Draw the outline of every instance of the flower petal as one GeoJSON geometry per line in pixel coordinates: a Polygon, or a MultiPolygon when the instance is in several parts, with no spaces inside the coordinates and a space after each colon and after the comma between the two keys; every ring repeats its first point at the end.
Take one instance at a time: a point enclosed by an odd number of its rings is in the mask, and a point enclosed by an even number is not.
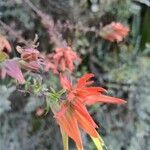
{"type": "Polygon", "coordinates": [[[100,92],[106,92],[108,91],[103,88],[99,87],[85,87],[87,88],[82,88],[85,89],[90,95],[94,94],[92,95],[97,94],[100,92]]]}
{"type": "Polygon", "coordinates": [[[76,118],[78,123],[81,128],[82,129],[87,133],[92,136],[96,138],[97,136],[98,138],[98,134],[95,128],[91,122],[91,120],[90,122],[88,118],[87,118],[78,111],[76,110],[74,110],[74,112],[75,118],[76,118]]]}
{"type": "Polygon", "coordinates": [[[94,77],[94,74],[90,73],[88,74],[86,74],[79,79],[77,83],[76,87],[79,88],[83,86],[86,86],[86,83],[90,84],[89,83],[88,81],[87,83],[88,80],[93,77],[94,77]]]}
{"type": "Polygon", "coordinates": [[[70,82],[67,78],[67,77],[62,75],[61,73],[59,77],[61,85],[64,89],[69,90],[73,89],[72,88],[72,86],[70,82]]]}
{"type": "Polygon", "coordinates": [[[108,96],[104,95],[100,94],[102,95],[94,95],[86,97],[85,102],[84,100],[85,104],[90,105],[92,105],[98,102],[107,103],[118,104],[122,104],[127,102],[123,100],[118,98],[108,96]]]}
{"type": "Polygon", "coordinates": [[[80,101],[75,101],[77,102],[73,105],[73,109],[78,111],[80,114],[81,115],[88,120],[89,124],[90,122],[91,124],[94,128],[97,128],[98,127],[88,112],[86,108],[80,101]]]}
{"type": "Polygon", "coordinates": [[[80,149],[82,149],[83,145],[82,147],[82,142],[78,126],[77,121],[74,115],[73,115],[69,112],[67,111],[61,115],[59,114],[58,116],[57,113],[55,115],[57,122],[61,128],[65,131],[67,135],[73,139],[80,149]]]}

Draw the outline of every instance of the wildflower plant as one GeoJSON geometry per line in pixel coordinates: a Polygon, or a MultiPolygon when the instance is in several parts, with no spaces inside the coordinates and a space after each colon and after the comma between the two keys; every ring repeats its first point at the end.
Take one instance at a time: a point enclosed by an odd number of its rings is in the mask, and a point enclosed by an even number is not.
{"type": "MultiPolygon", "coordinates": [[[[98,150],[102,150],[105,145],[100,135],[97,130],[98,126],[90,115],[86,107],[99,103],[124,104],[125,102],[124,100],[106,95],[107,91],[104,88],[95,86],[92,84],[94,83],[92,79],[95,75],[91,73],[87,73],[77,80],[74,75],[76,64],[81,64],[81,59],[76,52],[72,50],[72,48],[62,41],[62,45],[60,40],[55,47],[54,52],[47,54],[39,53],[37,41],[37,35],[34,41],[23,47],[17,46],[16,50],[20,55],[20,57],[10,58],[8,53],[11,53],[12,49],[8,41],[2,36],[0,36],[0,78],[4,80],[7,75],[16,80],[18,84],[22,84],[23,90],[35,96],[43,96],[45,101],[46,105],[45,107],[38,107],[36,110],[36,116],[41,116],[46,115],[50,110],[54,113],[54,117],[60,128],[63,140],[64,150],[69,150],[68,141],[70,137],[75,143],[78,150],[83,150],[83,145],[80,133],[80,129],[82,130],[90,136],[98,150]],[[45,80],[45,74],[47,74],[50,73],[57,78],[60,89],[54,89],[52,85],[46,84],[47,80],[45,80]]],[[[120,23],[114,23],[114,22],[109,25],[107,25],[100,30],[99,35],[103,38],[112,42],[116,41],[119,42],[123,40],[123,38],[127,36],[129,29],[120,23]]]]}

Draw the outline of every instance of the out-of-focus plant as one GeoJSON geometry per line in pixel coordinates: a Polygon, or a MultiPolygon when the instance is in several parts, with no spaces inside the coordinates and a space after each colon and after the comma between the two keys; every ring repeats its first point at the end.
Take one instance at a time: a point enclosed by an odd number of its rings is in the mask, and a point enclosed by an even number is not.
{"type": "MultiPolygon", "coordinates": [[[[63,140],[64,150],[68,150],[68,137],[72,138],[75,142],[78,150],[84,149],[79,131],[79,127],[83,130],[90,135],[98,150],[103,150],[104,143],[97,131],[94,129],[98,127],[89,114],[85,106],[94,104],[97,102],[120,104],[124,103],[124,101],[120,99],[110,97],[102,94],[107,91],[103,88],[97,87],[93,87],[90,85],[94,82],[89,80],[95,75],[91,74],[86,74],[78,80],[77,84],[74,87],[71,83],[66,77],[67,74],[72,79],[72,74],[75,69],[74,64],[75,61],[81,62],[81,60],[77,54],[68,46],[66,41],[62,37],[57,27],[54,26],[54,21],[45,14],[36,8],[29,0],[24,1],[34,10],[41,19],[41,21],[44,26],[48,31],[49,35],[56,47],[55,53],[48,54],[49,58],[46,54],[42,55],[37,49],[38,44],[36,44],[37,40],[37,35],[34,40],[34,41],[27,44],[23,47],[17,46],[16,49],[20,53],[20,57],[9,58],[8,52],[11,52],[11,47],[9,43],[6,39],[1,36],[0,44],[2,45],[0,50],[1,58],[1,78],[5,80],[6,74],[18,81],[18,83],[23,85],[22,91],[27,92],[37,97],[41,96],[45,99],[46,107],[46,114],[51,109],[55,116],[57,122],[60,126],[60,128],[63,140]],[[50,72],[48,71],[53,71],[53,76],[59,76],[55,73],[60,74],[60,79],[59,79],[64,90],[57,92],[49,85],[45,85],[44,74],[50,72]],[[32,75],[31,76],[32,72],[36,75],[40,76],[41,80],[36,80],[32,75]],[[64,101],[61,96],[65,94],[64,101]]],[[[129,29],[125,27],[120,23],[113,23],[99,30],[101,37],[111,41],[121,41],[128,33],[129,29]],[[107,32],[109,29],[109,33],[107,32]]],[[[39,107],[36,111],[36,116],[42,116],[44,113],[44,108],[39,107]]],[[[96,33],[97,34],[96,30],[92,30],[96,33]]],[[[3,26],[5,24],[2,22],[3,26]]],[[[89,32],[90,30],[85,31],[89,32]]]]}
{"type": "MultiPolygon", "coordinates": [[[[10,45],[6,39],[2,36],[0,51],[0,73],[2,78],[1,83],[11,86],[17,79],[17,84],[16,89],[25,95],[31,95],[27,105],[24,109],[25,112],[34,112],[37,117],[44,118],[51,108],[60,127],[63,139],[64,147],[66,150],[68,147],[68,137],[70,137],[75,141],[77,148],[82,149],[82,146],[93,148],[92,145],[88,146],[82,143],[79,131],[78,126],[91,136],[97,147],[97,149],[101,149],[104,144],[94,127],[96,127],[94,122],[88,113],[85,106],[88,104],[93,104],[98,101],[103,102],[119,103],[116,98],[111,98],[103,94],[101,90],[97,87],[91,87],[91,81],[88,81],[88,74],[80,78],[75,86],[71,83],[76,81],[76,77],[84,74],[90,70],[96,75],[96,79],[100,81],[102,85],[113,90],[108,92],[114,95],[118,92],[118,96],[127,97],[128,92],[132,100],[133,95],[128,90],[132,83],[136,87],[138,81],[143,77],[139,70],[148,68],[148,60],[143,59],[149,54],[149,44],[144,45],[143,51],[140,50],[141,35],[139,34],[140,30],[141,12],[141,7],[130,0],[120,1],[116,0],[110,1],[79,1],[79,3],[73,0],[62,3],[60,0],[52,1],[48,1],[48,4],[40,1],[19,0],[3,1],[0,5],[1,10],[5,10],[4,14],[1,13],[0,27],[3,35],[7,35],[13,42],[19,42],[18,47],[15,43],[10,45]],[[33,41],[28,38],[33,37],[35,32],[39,35],[40,46],[37,43],[37,38],[33,41]],[[82,87],[77,86],[81,80],[86,84],[82,87]],[[8,75],[16,80],[12,80],[5,75],[8,75]],[[131,32],[127,38],[129,27],[131,32]],[[63,90],[60,90],[60,80],[63,90]],[[13,51],[15,46],[18,51],[13,51]],[[61,80],[58,78],[61,72],[61,80]],[[84,124],[80,121],[85,119],[84,124]],[[67,78],[71,80],[70,82],[67,78]]],[[[112,112],[111,121],[111,125],[108,125],[108,130],[111,129],[113,135],[113,125],[119,118],[112,120],[113,116],[118,116],[118,112],[112,110],[102,105],[101,111],[97,105],[90,110],[95,114],[95,110],[104,116],[108,109],[112,112]]],[[[147,112],[142,111],[146,119],[147,117],[147,112]]],[[[114,142],[105,140],[109,148],[109,143],[114,142]]],[[[120,141],[117,148],[114,143],[116,149],[121,147],[120,141]]],[[[33,122],[34,130],[38,128],[33,122]]],[[[9,106],[3,108],[9,110],[9,106]]],[[[118,127],[123,127],[120,123],[118,127]]],[[[146,33],[143,29],[143,35],[146,33]]],[[[146,108],[144,105],[141,109],[146,108]]],[[[125,111],[119,109],[120,112],[125,111]]],[[[17,103],[15,100],[13,103],[17,103]]]]}

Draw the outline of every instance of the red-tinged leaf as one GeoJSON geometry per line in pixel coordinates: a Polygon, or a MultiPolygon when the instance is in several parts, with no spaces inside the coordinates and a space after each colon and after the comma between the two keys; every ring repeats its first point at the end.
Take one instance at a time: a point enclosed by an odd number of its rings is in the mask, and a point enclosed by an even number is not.
{"type": "Polygon", "coordinates": [[[17,81],[21,84],[24,84],[25,82],[25,80],[22,73],[20,68],[19,67],[19,63],[18,65],[17,61],[13,60],[7,60],[4,65],[6,72],[8,75],[17,80],[19,80],[17,81]]]}
{"type": "Polygon", "coordinates": [[[100,94],[102,95],[95,95],[86,97],[85,102],[84,100],[85,104],[90,105],[92,105],[99,102],[101,103],[105,103],[118,104],[123,104],[127,102],[123,100],[118,98],[108,96],[104,95],[100,94]]]}
{"type": "Polygon", "coordinates": [[[61,73],[59,77],[61,85],[63,88],[64,89],[69,90],[69,92],[72,88],[72,86],[70,82],[67,78],[67,77],[62,75],[61,73]]]}

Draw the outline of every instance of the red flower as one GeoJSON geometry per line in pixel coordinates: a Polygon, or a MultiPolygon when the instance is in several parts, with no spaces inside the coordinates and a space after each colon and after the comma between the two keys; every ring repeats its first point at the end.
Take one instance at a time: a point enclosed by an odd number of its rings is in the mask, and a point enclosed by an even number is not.
{"type": "Polygon", "coordinates": [[[101,87],[96,87],[90,86],[93,82],[94,81],[89,81],[93,76],[94,78],[94,74],[85,74],[84,76],[80,78],[75,86],[72,86],[70,82],[67,78],[60,75],[60,80],[62,87],[68,91],[67,98],[69,100],[71,100],[75,98],[78,98],[82,103],[87,104],[93,104],[99,102],[112,103],[116,104],[120,104],[124,103],[124,100],[108,96],[102,94],[107,91],[101,87]]]}
{"type": "MultiPolygon", "coordinates": [[[[99,135],[95,129],[97,126],[89,114],[86,108],[83,104],[78,101],[74,102],[68,102],[66,99],[66,101],[62,103],[60,112],[59,112],[55,114],[55,119],[56,117],[57,122],[60,126],[66,133],[69,137],[70,137],[75,141],[78,148],[81,149],[83,148],[82,143],[81,136],[79,131],[79,127],[87,133],[92,137],[99,139],[99,135]]],[[[102,144],[104,143],[101,140],[102,144]]]]}
{"type": "Polygon", "coordinates": [[[125,101],[121,99],[110,97],[102,94],[106,91],[106,90],[100,87],[93,87],[89,86],[94,82],[92,81],[88,81],[95,75],[91,74],[86,74],[78,80],[77,84],[74,87],[67,78],[61,75],[60,76],[60,81],[63,88],[67,90],[66,100],[61,104],[61,108],[59,112],[55,114],[56,119],[61,128],[65,131],[67,135],[73,139],[76,143],[77,147],[82,150],[82,143],[81,138],[78,127],[82,129],[92,137],[92,138],[99,139],[101,143],[103,146],[103,142],[100,137],[95,128],[97,127],[97,126],[90,115],[89,114],[85,106],[85,103],[89,105],[94,104],[98,102],[121,104],[125,103],[125,101]]]}
{"type": "Polygon", "coordinates": [[[64,72],[68,70],[71,72],[73,72],[74,68],[74,62],[76,61],[80,62],[80,58],[77,56],[76,52],[72,51],[73,50],[69,47],[66,47],[62,48],[57,48],[55,51],[55,55],[54,53],[51,60],[49,59],[50,60],[47,66],[47,68],[48,68],[52,69],[54,73],[64,72]]]}
{"type": "Polygon", "coordinates": [[[104,26],[100,32],[100,36],[107,40],[111,41],[112,42],[116,41],[119,42],[123,40],[123,38],[127,36],[129,31],[129,28],[125,26],[118,22],[117,23],[113,22],[111,24],[104,26]]]}

